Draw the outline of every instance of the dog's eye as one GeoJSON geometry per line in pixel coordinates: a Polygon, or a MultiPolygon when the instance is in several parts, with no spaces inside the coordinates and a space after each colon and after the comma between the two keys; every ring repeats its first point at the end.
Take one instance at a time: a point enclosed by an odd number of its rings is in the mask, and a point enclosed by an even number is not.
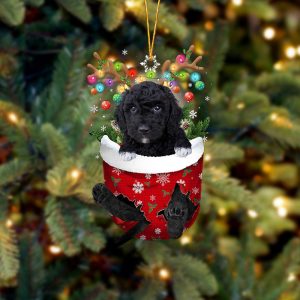
{"type": "Polygon", "coordinates": [[[161,107],[157,106],[156,106],[153,108],[154,112],[160,112],[161,111],[161,107]]]}
{"type": "Polygon", "coordinates": [[[135,106],[132,106],[130,109],[131,112],[134,113],[138,110],[137,109],[135,106]]]}

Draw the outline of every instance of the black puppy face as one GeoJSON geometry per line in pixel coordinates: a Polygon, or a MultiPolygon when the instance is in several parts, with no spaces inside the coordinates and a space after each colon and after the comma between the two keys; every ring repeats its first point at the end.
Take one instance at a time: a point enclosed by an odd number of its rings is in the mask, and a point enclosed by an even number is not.
{"type": "Polygon", "coordinates": [[[128,135],[136,141],[140,143],[151,143],[160,138],[168,131],[167,129],[171,116],[174,112],[173,111],[177,109],[177,120],[178,124],[181,115],[181,111],[176,102],[176,99],[168,88],[152,82],[147,81],[136,85],[122,95],[122,101],[118,107],[116,114],[116,118],[122,132],[128,135]]]}

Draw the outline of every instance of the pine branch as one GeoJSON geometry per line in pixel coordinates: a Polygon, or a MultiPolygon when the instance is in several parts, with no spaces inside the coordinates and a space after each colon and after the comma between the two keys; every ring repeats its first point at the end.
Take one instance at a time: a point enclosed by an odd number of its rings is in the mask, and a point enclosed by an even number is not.
{"type": "Polygon", "coordinates": [[[158,295],[160,291],[163,291],[163,283],[160,281],[152,279],[148,279],[147,277],[141,284],[136,292],[134,293],[133,298],[135,300],[154,300],[158,299],[158,295]]]}
{"type": "Polygon", "coordinates": [[[118,298],[118,294],[116,291],[112,291],[107,289],[100,283],[97,284],[85,287],[77,292],[73,293],[70,298],[70,300],[117,300],[118,298]]]}
{"type": "Polygon", "coordinates": [[[71,14],[76,17],[84,23],[89,23],[92,17],[90,9],[85,0],[55,0],[71,14]]]}
{"type": "Polygon", "coordinates": [[[205,49],[208,54],[210,55],[204,56],[203,61],[203,66],[207,74],[206,83],[207,81],[206,89],[208,92],[216,88],[218,81],[218,75],[223,65],[226,53],[228,49],[229,45],[228,39],[229,31],[228,25],[224,22],[219,21],[215,25],[214,30],[209,32],[206,40],[205,49]],[[215,46],[218,45],[218,47],[215,46]]]}
{"type": "Polygon", "coordinates": [[[79,253],[81,249],[77,234],[76,233],[76,222],[69,213],[66,209],[64,209],[62,201],[67,201],[65,200],[59,200],[53,197],[49,197],[45,210],[46,220],[53,241],[59,245],[67,256],[72,256],[79,253]]]}
{"type": "Polygon", "coordinates": [[[1,0],[0,5],[0,20],[9,25],[14,26],[20,25],[23,21],[25,13],[25,7],[23,1],[19,0],[1,0]]]}
{"type": "MultiPolygon", "coordinates": [[[[218,286],[215,277],[209,269],[207,265],[200,260],[196,258],[189,255],[180,255],[180,260],[176,257],[166,257],[166,260],[175,273],[175,278],[179,275],[178,279],[182,280],[183,277],[189,284],[191,291],[195,288],[200,290],[201,295],[206,296],[211,296],[216,294],[218,290],[218,286]]],[[[184,290],[188,286],[176,283],[174,287],[176,292],[176,286],[180,287],[184,290]]],[[[184,291],[181,292],[184,294],[184,291]]]]}
{"type": "Polygon", "coordinates": [[[0,223],[0,278],[6,280],[10,279],[16,276],[19,269],[18,249],[17,247],[16,236],[14,230],[6,227],[6,222],[2,221],[0,223]]]}
{"type": "Polygon", "coordinates": [[[123,1],[115,0],[101,0],[102,4],[101,8],[100,9],[100,17],[102,21],[104,27],[109,31],[113,31],[120,26],[123,21],[125,13],[125,9],[123,1]]]}
{"type": "MultiPolygon", "coordinates": [[[[205,299],[200,296],[199,290],[198,292],[196,285],[192,283],[189,279],[182,274],[178,273],[177,272],[174,276],[173,281],[173,288],[176,299],[177,300],[186,300],[186,296],[188,295],[189,300],[203,300],[205,299]]],[[[198,279],[200,282],[202,279],[200,276],[198,279]]]]}
{"type": "Polygon", "coordinates": [[[58,163],[66,157],[68,157],[70,152],[68,143],[66,137],[64,136],[59,132],[50,124],[47,123],[42,126],[41,131],[42,136],[45,140],[44,141],[46,145],[46,156],[50,166],[53,166],[58,163]]]}
{"type": "Polygon", "coordinates": [[[43,250],[39,242],[30,236],[29,235],[22,238],[20,248],[20,270],[18,278],[18,285],[16,293],[16,300],[40,299],[42,298],[45,272],[44,273],[43,250]]]}
{"type": "Polygon", "coordinates": [[[13,183],[18,180],[21,176],[28,172],[28,170],[30,162],[24,161],[17,158],[14,159],[2,165],[0,165],[0,186],[3,186],[9,183],[13,183]]]}

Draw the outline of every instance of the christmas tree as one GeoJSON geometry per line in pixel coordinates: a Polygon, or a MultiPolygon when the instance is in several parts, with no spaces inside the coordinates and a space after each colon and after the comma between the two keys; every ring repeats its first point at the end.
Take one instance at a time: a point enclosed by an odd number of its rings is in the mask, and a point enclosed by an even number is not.
{"type": "MultiPolygon", "coordinates": [[[[161,1],[154,52],[161,62],[174,57],[194,43],[196,55],[202,55],[206,86],[201,97],[196,97],[186,109],[182,125],[190,137],[205,136],[205,148],[201,210],[196,223],[177,240],[159,241],[132,240],[119,248],[107,247],[110,238],[122,235],[122,231],[113,223],[108,213],[93,202],[91,190],[95,183],[103,181],[102,166],[96,135],[108,134],[117,136],[116,128],[99,119],[103,114],[91,113],[92,105],[98,105],[86,86],[87,63],[91,61],[93,52],[100,51],[102,56],[116,60],[126,49],[129,65],[143,61],[147,48],[145,4],[143,0],[108,1],[66,0],[3,0],[0,4],[0,180],[1,191],[0,212],[0,300],[59,299],[130,299],[147,300],[162,299],[191,300],[211,299],[222,300],[300,300],[300,218],[299,159],[300,137],[300,35],[300,6],[293,1],[241,0],[191,0],[161,1]],[[97,128],[90,126],[97,117],[97,128]],[[208,127],[207,115],[211,119],[208,127]]],[[[155,22],[157,2],[148,0],[149,20],[152,29],[155,22]]]]}

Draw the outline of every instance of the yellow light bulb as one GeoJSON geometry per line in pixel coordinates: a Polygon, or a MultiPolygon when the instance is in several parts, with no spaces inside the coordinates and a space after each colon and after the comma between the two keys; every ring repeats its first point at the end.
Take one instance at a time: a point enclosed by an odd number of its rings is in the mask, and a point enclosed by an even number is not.
{"type": "Polygon", "coordinates": [[[170,274],[169,270],[165,268],[161,268],[159,271],[159,276],[162,280],[166,280],[170,278],[170,274]]]}
{"type": "Polygon", "coordinates": [[[288,57],[290,59],[294,58],[296,55],[296,49],[292,46],[290,46],[285,49],[285,53],[286,57],[288,57]]]}
{"type": "Polygon", "coordinates": [[[180,238],[180,242],[182,245],[186,245],[192,242],[190,241],[192,240],[190,236],[185,235],[180,238]]]}
{"type": "Polygon", "coordinates": [[[259,237],[263,236],[264,232],[261,228],[256,228],[255,230],[255,234],[258,238],[259,237]]]}
{"type": "Polygon", "coordinates": [[[49,251],[53,254],[60,254],[62,250],[61,249],[59,246],[54,245],[50,245],[49,247],[49,251]]]}
{"type": "Polygon", "coordinates": [[[283,69],[284,67],[283,63],[280,61],[276,62],[274,65],[274,69],[279,71],[283,69]]]}
{"type": "Polygon", "coordinates": [[[297,48],[297,53],[300,57],[300,44],[297,48]]]}
{"type": "Polygon", "coordinates": [[[226,209],[222,207],[223,208],[219,208],[218,210],[218,214],[221,216],[225,216],[227,213],[226,209]]]}
{"type": "Polygon", "coordinates": [[[125,3],[125,4],[127,8],[133,8],[137,6],[137,2],[134,0],[126,0],[125,3]]]}
{"type": "Polygon", "coordinates": [[[210,154],[206,154],[204,157],[204,160],[207,161],[211,161],[211,159],[212,159],[210,154]]]}
{"type": "Polygon", "coordinates": [[[242,102],[241,102],[237,104],[237,108],[241,110],[245,108],[245,104],[242,102]]]}
{"type": "Polygon", "coordinates": [[[284,207],[279,207],[277,211],[278,215],[282,218],[285,218],[287,216],[288,212],[286,208],[284,207]]]}
{"type": "Polygon", "coordinates": [[[13,223],[11,219],[7,219],[6,223],[6,227],[9,228],[11,228],[13,225],[13,223]]]}
{"type": "Polygon", "coordinates": [[[270,118],[273,122],[274,121],[278,118],[278,114],[276,113],[272,113],[270,116],[270,118]]]}
{"type": "Polygon", "coordinates": [[[123,93],[125,90],[125,86],[123,85],[118,85],[117,88],[118,93],[123,93]]]}
{"type": "Polygon", "coordinates": [[[232,4],[236,6],[241,6],[243,4],[243,0],[232,0],[232,4]]]}
{"type": "Polygon", "coordinates": [[[263,34],[264,38],[268,40],[272,40],[275,36],[276,32],[274,28],[272,27],[268,27],[263,30],[263,34]]]}
{"type": "Polygon", "coordinates": [[[12,123],[17,124],[19,120],[17,114],[13,112],[9,112],[7,115],[8,120],[12,123]]]}
{"type": "Polygon", "coordinates": [[[254,210],[248,210],[248,215],[250,218],[254,218],[253,219],[258,217],[258,213],[254,210]]]}
{"type": "Polygon", "coordinates": [[[287,280],[288,282],[292,282],[296,280],[297,278],[295,274],[294,273],[290,273],[288,276],[287,280]]]}
{"type": "Polygon", "coordinates": [[[284,197],[280,196],[279,196],[275,198],[274,198],[273,202],[273,206],[278,208],[283,206],[285,201],[284,197]]]}
{"type": "Polygon", "coordinates": [[[78,169],[74,168],[71,172],[71,177],[74,179],[78,179],[80,177],[81,173],[82,172],[78,169]]]}

